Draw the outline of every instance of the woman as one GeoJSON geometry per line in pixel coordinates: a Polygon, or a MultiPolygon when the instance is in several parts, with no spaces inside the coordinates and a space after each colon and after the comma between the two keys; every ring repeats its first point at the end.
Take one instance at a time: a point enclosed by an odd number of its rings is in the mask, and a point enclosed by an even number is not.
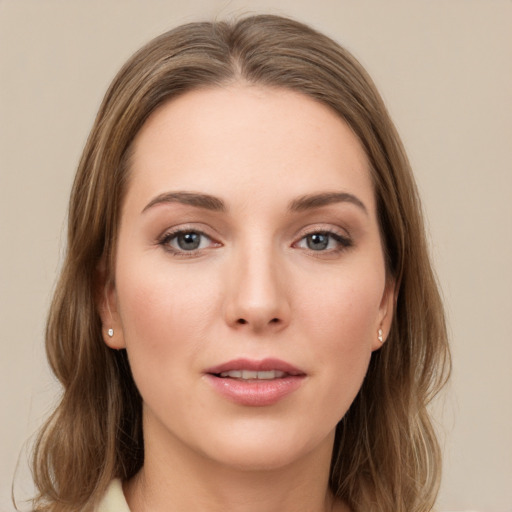
{"type": "Polygon", "coordinates": [[[443,310],[429,260],[417,192],[401,142],[369,77],[353,57],[328,38],[299,23],[275,16],[256,16],[232,22],[186,24],[153,40],[126,63],[107,92],[80,162],[70,202],[67,256],[52,305],[46,334],[49,363],[64,387],[63,399],[40,435],[34,457],[35,480],[39,490],[34,510],[153,510],[428,511],[434,503],[440,476],[440,451],[425,407],[448,375],[449,361],[443,310]]]}

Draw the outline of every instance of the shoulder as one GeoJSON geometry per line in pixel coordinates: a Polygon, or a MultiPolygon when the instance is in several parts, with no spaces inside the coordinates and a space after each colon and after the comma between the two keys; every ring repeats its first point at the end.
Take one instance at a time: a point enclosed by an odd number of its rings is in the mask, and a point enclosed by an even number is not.
{"type": "Polygon", "coordinates": [[[110,484],[105,494],[99,504],[95,512],[130,512],[123,492],[121,480],[115,478],[110,484]]]}

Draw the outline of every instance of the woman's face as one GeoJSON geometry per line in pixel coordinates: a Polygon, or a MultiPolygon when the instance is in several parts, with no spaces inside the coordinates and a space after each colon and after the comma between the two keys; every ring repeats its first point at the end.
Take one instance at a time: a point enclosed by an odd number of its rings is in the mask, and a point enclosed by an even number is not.
{"type": "Polygon", "coordinates": [[[127,193],[122,210],[115,268],[115,284],[108,289],[101,313],[105,331],[113,326],[114,336],[105,340],[112,348],[126,348],[135,381],[142,396],[146,455],[170,449],[240,468],[279,468],[315,453],[330,453],[336,424],[346,412],[362,384],[372,351],[380,347],[377,331],[382,328],[386,337],[392,315],[393,283],[387,283],[372,184],[367,160],[358,140],[344,122],[328,108],[297,92],[241,84],[191,92],[160,107],[147,121],[136,138],[127,193]]]}

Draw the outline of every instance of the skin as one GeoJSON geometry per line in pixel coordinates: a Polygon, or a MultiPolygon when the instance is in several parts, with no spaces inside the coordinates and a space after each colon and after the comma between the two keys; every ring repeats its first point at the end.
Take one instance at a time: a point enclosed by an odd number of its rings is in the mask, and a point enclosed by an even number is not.
{"type": "Polygon", "coordinates": [[[113,284],[109,286],[100,308],[107,344],[114,349],[126,348],[136,384],[143,398],[145,461],[142,471],[124,486],[131,511],[305,511],[349,510],[329,494],[327,482],[335,428],[354,399],[362,383],[372,352],[382,346],[377,337],[379,328],[387,335],[392,317],[393,283],[387,280],[369,166],[362,147],[348,126],[330,109],[299,93],[244,84],[192,91],[160,107],[151,116],[135,138],[129,185],[122,211],[113,284]],[[259,407],[240,405],[219,394],[205,378],[205,369],[239,357],[257,360],[274,357],[300,368],[305,374],[298,389],[271,405],[259,407]],[[162,200],[163,194],[179,192],[207,194],[224,202],[224,212],[175,201],[162,200]],[[338,202],[290,211],[290,205],[311,194],[340,193],[351,194],[338,202]],[[186,250],[174,230],[199,233],[200,249],[186,250]],[[114,337],[105,333],[112,326],[114,337]]]}

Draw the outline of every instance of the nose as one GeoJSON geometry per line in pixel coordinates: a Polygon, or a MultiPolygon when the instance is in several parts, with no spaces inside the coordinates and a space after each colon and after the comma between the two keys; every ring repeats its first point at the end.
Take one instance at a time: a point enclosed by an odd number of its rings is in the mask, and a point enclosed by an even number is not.
{"type": "Polygon", "coordinates": [[[264,250],[260,247],[258,251],[245,251],[238,254],[229,271],[229,288],[225,306],[226,321],[230,327],[254,332],[259,334],[282,331],[290,322],[290,307],[286,274],[283,267],[271,250],[264,250]]]}

